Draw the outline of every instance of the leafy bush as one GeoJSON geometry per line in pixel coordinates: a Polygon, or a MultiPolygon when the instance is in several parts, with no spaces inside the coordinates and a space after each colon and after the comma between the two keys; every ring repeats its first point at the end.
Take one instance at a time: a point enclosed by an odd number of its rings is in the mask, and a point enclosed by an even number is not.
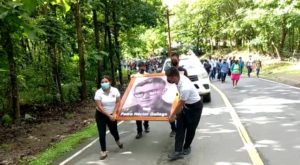
{"type": "Polygon", "coordinates": [[[62,90],[64,101],[69,103],[72,102],[78,101],[80,99],[80,95],[79,90],[80,83],[70,83],[62,85],[62,90]]]}
{"type": "Polygon", "coordinates": [[[6,126],[7,126],[11,125],[13,121],[12,117],[9,116],[11,115],[5,114],[1,119],[1,123],[6,126]]]}

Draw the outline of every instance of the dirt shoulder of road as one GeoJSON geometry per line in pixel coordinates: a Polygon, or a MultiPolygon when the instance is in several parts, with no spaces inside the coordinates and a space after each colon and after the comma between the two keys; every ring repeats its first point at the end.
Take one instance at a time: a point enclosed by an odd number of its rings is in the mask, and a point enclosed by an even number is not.
{"type": "Polygon", "coordinates": [[[292,74],[294,75],[288,74],[280,73],[282,74],[275,74],[268,76],[262,76],[262,78],[278,82],[289,85],[293,86],[298,87],[300,88],[300,75],[292,74]]]}
{"type": "Polygon", "coordinates": [[[28,107],[23,109],[26,113],[31,115],[32,119],[25,121],[21,121],[21,124],[15,124],[9,127],[7,127],[0,125],[0,165],[11,165],[22,164],[21,162],[24,160],[31,159],[39,153],[44,151],[48,148],[52,146],[57,142],[74,133],[82,129],[87,126],[94,121],[95,106],[93,100],[89,100],[84,102],[79,103],[75,103],[71,106],[51,107],[28,107]]]}

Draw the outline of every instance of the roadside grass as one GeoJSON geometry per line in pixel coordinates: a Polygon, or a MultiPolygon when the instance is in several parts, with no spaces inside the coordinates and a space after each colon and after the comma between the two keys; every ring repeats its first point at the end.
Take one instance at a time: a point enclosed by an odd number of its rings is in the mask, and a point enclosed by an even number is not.
{"type": "Polygon", "coordinates": [[[282,75],[299,75],[300,73],[300,64],[297,64],[285,62],[277,62],[279,63],[275,63],[263,66],[261,76],[268,78],[273,78],[282,75]]]}
{"type": "Polygon", "coordinates": [[[79,131],[75,133],[70,135],[66,138],[54,144],[47,149],[43,152],[39,153],[34,159],[30,160],[25,160],[24,162],[20,162],[20,164],[39,165],[44,164],[42,165],[52,164],[53,162],[64,154],[68,152],[73,150],[79,143],[89,138],[94,137],[97,135],[97,130],[96,125],[97,124],[93,123],[79,131]]]}

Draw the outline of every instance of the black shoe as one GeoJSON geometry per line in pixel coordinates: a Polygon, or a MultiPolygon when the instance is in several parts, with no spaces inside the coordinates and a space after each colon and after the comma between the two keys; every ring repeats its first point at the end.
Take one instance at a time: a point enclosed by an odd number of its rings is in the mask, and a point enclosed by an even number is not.
{"type": "Polygon", "coordinates": [[[149,127],[145,128],[145,133],[149,133],[150,131],[149,127]]]}
{"type": "Polygon", "coordinates": [[[174,137],[176,135],[176,131],[173,130],[171,131],[169,136],[172,137],[174,137]]]}
{"type": "Polygon", "coordinates": [[[138,133],[135,138],[138,139],[140,139],[142,137],[142,133],[138,133]]]}
{"type": "Polygon", "coordinates": [[[116,142],[119,148],[122,149],[123,148],[123,144],[118,141],[119,142],[116,142]]]}
{"type": "Polygon", "coordinates": [[[169,161],[174,161],[178,159],[183,159],[184,158],[182,152],[175,152],[173,153],[168,155],[169,161]]]}
{"type": "Polygon", "coordinates": [[[187,147],[189,148],[183,149],[183,154],[185,155],[189,155],[191,152],[191,147],[187,147]]]}

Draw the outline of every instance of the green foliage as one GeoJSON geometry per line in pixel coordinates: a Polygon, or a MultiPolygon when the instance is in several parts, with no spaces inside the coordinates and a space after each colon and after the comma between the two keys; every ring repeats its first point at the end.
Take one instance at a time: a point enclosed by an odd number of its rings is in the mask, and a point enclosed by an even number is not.
{"type": "Polygon", "coordinates": [[[173,29],[175,36],[174,38],[177,42],[184,43],[191,45],[196,45],[208,48],[212,51],[221,46],[242,47],[240,46],[257,49],[263,51],[271,52],[272,55],[276,53],[275,47],[283,55],[283,50],[291,52],[288,56],[290,56],[294,49],[299,52],[300,20],[300,1],[284,1],[272,0],[266,1],[262,0],[248,1],[228,0],[230,1],[216,0],[196,0],[192,2],[188,1],[183,1],[174,8],[173,11],[175,19],[173,29]],[[294,38],[298,36],[298,40],[294,38]]]}
{"type": "Polygon", "coordinates": [[[23,162],[26,164],[33,165],[37,165],[44,164],[42,165],[52,164],[54,161],[65,153],[70,151],[74,149],[78,143],[79,143],[88,138],[93,137],[97,135],[97,131],[96,126],[95,124],[90,124],[90,125],[78,132],[73,134],[66,138],[58,142],[50,147],[50,148],[43,152],[38,155],[37,156],[34,160],[30,160],[26,162],[23,162]]]}
{"type": "Polygon", "coordinates": [[[13,122],[13,120],[11,116],[7,114],[4,114],[1,119],[1,123],[6,126],[8,126],[12,124],[13,122]]]}
{"type": "Polygon", "coordinates": [[[70,83],[62,85],[62,89],[63,97],[65,100],[65,102],[70,103],[78,101],[80,98],[79,92],[79,88],[80,84],[78,83],[70,83]]]}

